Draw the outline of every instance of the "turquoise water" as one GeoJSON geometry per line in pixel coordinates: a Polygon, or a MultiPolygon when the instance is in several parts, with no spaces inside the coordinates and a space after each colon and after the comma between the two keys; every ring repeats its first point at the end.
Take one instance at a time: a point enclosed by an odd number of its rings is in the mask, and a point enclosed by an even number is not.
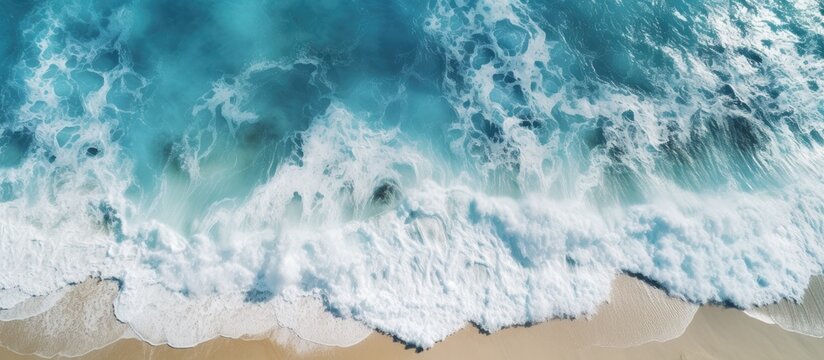
{"type": "Polygon", "coordinates": [[[135,325],[170,321],[144,312],[145,305],[176,311],[176,304],[211,298],[240,306],[276,301],[284,292],[322,296],[329,311],[428,347],[470,321],[491,332],[505,326],[591,312],[608,296],[610,282],[620,271],[636,274],[687,300],[748,306],[801,295],[811,275],[821,273],[824,260],[824,6],[820,1],[424,1],[22,1],[0,0],[0,229],[1,309],[91,276],[120,279],[124,287],[114,306],[119,318],[150,339],[155,328],[135,325]]]}

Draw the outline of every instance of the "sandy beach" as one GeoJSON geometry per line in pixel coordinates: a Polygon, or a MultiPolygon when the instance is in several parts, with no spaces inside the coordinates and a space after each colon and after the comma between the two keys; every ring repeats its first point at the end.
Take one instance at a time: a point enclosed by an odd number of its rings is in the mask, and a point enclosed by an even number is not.
{"type": "MultiPolygon", "coordinates": [[[[492,334],[483,334],[473,326],[468,326],[430,349],[422,350],[409,347],[386,335],[374,333],[360,343],[347,348],[329,347],[307,344],[285,337],[250,340],[219,338],[185,349],[177,349],[167,346],[154,346],[133,338],[115,339],[130,336],[127,325],[116,322],[111,313],[106,313],[105,301],[115,294],[109,283],[91,280],[71,292],[52,309],[31,318],[0,323],[0,341],[6,347],[0,351],[1,359],[42,359],[36,353],[57,358],[106,359],[354,359],[381,358],[406,359],[604,359],[819,359],[824,353],[824,339],[786,330],[750,316],[740,310],[709,306],[700,307],[672,298],[636,279],[623,276],[616,279],[610,302],[604,304],[593,317],[570,320],[558,319],[532,326],[508,328],[492,334]],[[60,347],[70,349],[94,336],[96,341],[112,343],[77,357],[65,357],[60,347]],[[84,327],[70,321],[60,324],[53,319],[71,307],[83,309],[81,320],[90,326],[84,327]],[[44,319],[56,325],[48,329],[42,328],[44,319]],[[95,308],[103,314],[91,314],[95,308]]],[[[783,314],[780,309],[793,309],[796,319],[811,315],[810,311],[802,306],[786,302],[761,309],[761,313],[783,314]]],[[[818,278],[810,291],[820,291],[821,282],[818,278]]]]}

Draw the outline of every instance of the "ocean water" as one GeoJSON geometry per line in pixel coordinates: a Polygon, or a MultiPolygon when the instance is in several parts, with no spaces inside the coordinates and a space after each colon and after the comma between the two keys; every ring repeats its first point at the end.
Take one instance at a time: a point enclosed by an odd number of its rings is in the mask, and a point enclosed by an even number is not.
{"type": "Polygon", "coordinates": [[[743,307],[802,297],[810,277],[824,271],[824,3],[814,0],[641,1],[535,0],[101,1],[70,0],[38,1],[0,0],[0,309],[8,309],[33,296],[47,295],[92,276],[119,281],[114,313],[143,339],[187,347],[232,329],[232,334],[256,333],[275,323],[232,324],[234,311],[262,311],[269,322],[309,324],[300,305],[306,296],[321,300],[326,311],[427,348],[471,322],[485,330],[592,313],[609,295],[611,281],[620,273],[630,273],[665,289],[671,295],[697,303],[716,302],[743,307]]]}

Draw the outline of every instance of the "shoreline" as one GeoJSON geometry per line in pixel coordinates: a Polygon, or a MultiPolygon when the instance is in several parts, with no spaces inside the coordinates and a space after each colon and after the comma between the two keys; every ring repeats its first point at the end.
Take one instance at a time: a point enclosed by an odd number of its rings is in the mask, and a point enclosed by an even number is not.
{"type": "MultiPolygon", "coordinates": [[[[780,316],[791,309],[796,319],[807,310],[803,306],[814,301],[797,304],[787,302],[747,311],[724,308],[712,305],[698,306],[665,295],[663,291],[634,278],[619,276],[614,282],[610,300],[602,305],[597,313],[588,318],[558,319],[536,324],[506,328],[488,335],[471,324],[425,351],[398,341],[390,335],[374,332],[361,342],[349,347],[334,347],[311,343],[284,329],[274,329],[269,333],[235,339],[221,336],[188,348],[175,348],[168,345],[151,345],[132,333],[128,325],[117,321],[111,313],[105,314],[107,294],[113,297],[117,290],[104,281],[88,281],[77,286],[87,293],[70,292],[51,309],[30,319],[0,322],[0,358],[12,360],[52,358],[101,359],[113,358],[132,359],[193,359],[238,356],[251,359],[291,358],[300,359],[359,359],[366,356],[407,359],[436,359],[462,357],[493,359],[512,353],[518,358],[540,358],[550,354],[559,358],[631,358],[635,359],[684,358],[727,358],[739,353],[748,355],[740,357],[769,359],[790,354],[796,359],[813,358],[815,354],[824,354],[824,340],[791,329],[793,324],[780,316]],[[65,336],[42,336],[41,340],[32,338],[43,325],[50,325],[53,332],[56,325],[43,323],[57,319],[70,320],[71,314],[61,313],[66,307],[77,306],[79,300],[86,312],[105,311],[97,317],[102,328],[95,328],[94,324],[85,330],[102,330],[112,341],[89,347],[88,351],[73,353],[78,357],[67,357],[68,351],[53,352],[57,347],[88,339],[91,335],[76,332],[77,328],[51,333],[65,336]],[[90,309],[87,304],[96,304],[98,308],[90,309]]],[[[817,278],[811,285],[805,300],[816,299],[811,293],[824,290],[824,280],[817,278]]]]}

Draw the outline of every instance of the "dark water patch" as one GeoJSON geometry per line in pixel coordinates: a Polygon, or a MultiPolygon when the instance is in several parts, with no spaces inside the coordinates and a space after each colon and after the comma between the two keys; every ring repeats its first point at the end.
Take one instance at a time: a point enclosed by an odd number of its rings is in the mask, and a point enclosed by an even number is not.
{"type": "Polygon", "coordinates": [[[726,97],[727,99],[723,102],[726,106],[740,109],[747,112],[751,111],[750,107],[744,100],[740,99],[733,88],[730,84],[724,84],[718,89],[717,93],[726,97]]]}
{"type": "Polygon", "coordinates": [[[66,31],[71,34],[73,38],[82,42],[85,41],[91,41],[97,38],[101,35],[101,31],[98,24],[84,21],[74,21],[69,23],[65,27],[66,31]]]}
{"type": "Polygon", "coordinates": [[[772,183],[775,173],[763,158],[763,153],[770,138],[756,120],[734,115],[720,116],[699,111],[692,115],[690,127],[676,132],[660,148],[663,156],[656,166],[667,174],[677,183],[694,190],[718,188],[733,184],[745,190],[751,190],[772,183]]]}
{"type": "Polygon", "coordinates": [[[522,114],[517,112],[516,117],[523,119],[517,125],[521,127],[530,130],[536,131],[540,129],[543,125],[542,121],[531,119],[531,116],[522,114]]]}
{"type": "MultiPolygon", "coordinates": [[[[732,148],[738,151],[751,154],[760,149],[763,149],[764,144],[768,139],[765,133],[750,120],[740,116],[729,116],[724,118],[723,123],[719,122],[713,122],[709,123],[709,130],[711,134],[724,134],[724,138],[732,148]]],[[[723,141],[720,137],[718,140],[723,141]]]]}
{"type": "Polygon", "coordinates": [[[472,68],[478,70],[484,65],[488,64],[496,59],[496,55],[494,51],[487,47],[483,47],[476,52],[472,58],[471,63],[472,68]]]}
{"type": "MultiPolygon", "coordinates": [[[[172,175],[188,177],[188,173],[183,146],[178,141],[165,141],[160,144],[158,150],[157,157],[155,157],[156,162],[163,165],[161,169],[152,169],[152,171],[143,172],[143,174],[149,174],[158,172],[164,170],[172,172],[172,175]]],[[[155,179],[152,175],[152,177],[140,182],[149,184],[155,181],[155,179]]]]}
{"type": "Polygon", "coordinates": [[[824,145],[824,138],[819,131],[818,131],[814,129],[810,131],[810,137],[820,145],[824,145]]]}
{"type": "Polygon", "coordinates": [[[719,87],[718,94],[723,95],[729,97],[733,99],[738,99],[738,98],[734,90],[731,85],[727,84],[723,84],[720,88],[719,87]]]}
{"type": "MultiPolygon", "coordinates": [[[[674,182],[687,189],[696,190],[713,189],[725,186],[731,180],[727,170],[729,160],[723,148],[719,148],[720,144],[707,137],[706,130],[701,122],[702,115],[698,113],[692,117],[693,123],[691,127],[672,132],[667,141],[661,145],[662,157],[656,164],[658,169],[669,176],[674,182]]],[[[679,129],[674,123],[673,128],[679,129]]]]}
{"type": "Polygon", "coordinates": [[[390,210],[397,206],[403,197],[403,194],[400,185],[395,181],[390,179],[380,182],[374,189],[368,200],[364,214],[367,218],[390,210]]]}
{"type": "Polygon", "coordinates": [[[28,129],[14,130],[5,129],[0,132],[0,168],[9,168],[18,166],[23,160],[32,146],[34,141],[34,136],[28,129]]]}
{"type": "Polygon", "coordinates": [[[270,290],[264,287],[261,287],[256,284],[252,289],[248,290],[245,294],[244,301],[248,303],[265,303],[269,301],[274,297],[274,293],[270,290]]]}
{"type": "Polygon", "coordinates": [[[456,59],[449,59],[446,64],[447,71],[446,72],[446,79],[453,82],[455,90],[458,92],[462,92],[467,91],[468,85],[464,78],[463,73],[463,69],[460,62],[456,59]]]}
{"type": "Polygon", "coordinates": [[[256,274],[252,286],[245,292],[244,302],[256,304],[265,303],[273,299],[276,293],[272,286],[276,286],[272,279],[268,276],[267,270],[271,266],[272,256],[270,251],[266,251],[260,268],[256,274]]]}
{"type": "Polygon", "coordinates": [[[380,206],[382,207],[391,205],[400,199],[402,195],[400,189],[395,181],[389,180],[383,182],[375,188],[370,198],[370,203],[375,206],[380,206]]]}
{"type": "Polygon", "coordinates": [[[245,147],[252,149],[264,149],[267,147],[272,146],[283,140],[285,136],[277,126],[278,120],[279,119],[264,117],[255,122],[250,124],[245,124],[236,130],[235,138],[238,142],[238,146],[245,147]]]}
{"type": "Polygon", "coordinates": [[[737,53],[745,57],[750,64],[757,67],[761,65],[763,61],[762,57],[759,53],[752,49],[748,48],[738,48],[737,53]]]}
{"type": "Polygon", "coordinates": [[[471,121],[474,129],[480,132],[485,138],[494,143],[498,143],[503,141],[503,129],[497,124],[488,119],[481,113],[476,113],[471,116],[471,121]]]}
{"type": "Polygon", "coordinates": [[[124,241],[126,237],[123,231],[123,221],[119,212],[109,203],[104,201],[99,203],[96,205],[91,204],[91,210],[94,214],[94,217],[98,219],[98,224],[118,242],[124,241]]]}
{"type": "Polygon", "coordinates": [[[118,51],[113,49],[108,51],[103,52],[97,55],[92,62],[92,68],[98,71],[109,71],[113,69],[119,65],[120,60],[120,56],[118,51]]]}
{"type": "Polygon", "coordinates": [[[585,127],[578,131],[578,135],[582,138],[587,147],[591,150],[596,148],[606,146],[607,140],[604,131],[606,127],[611,125],[611,122],[605,118],[600,118],[595,122],[595,126],[585,127]]]}

